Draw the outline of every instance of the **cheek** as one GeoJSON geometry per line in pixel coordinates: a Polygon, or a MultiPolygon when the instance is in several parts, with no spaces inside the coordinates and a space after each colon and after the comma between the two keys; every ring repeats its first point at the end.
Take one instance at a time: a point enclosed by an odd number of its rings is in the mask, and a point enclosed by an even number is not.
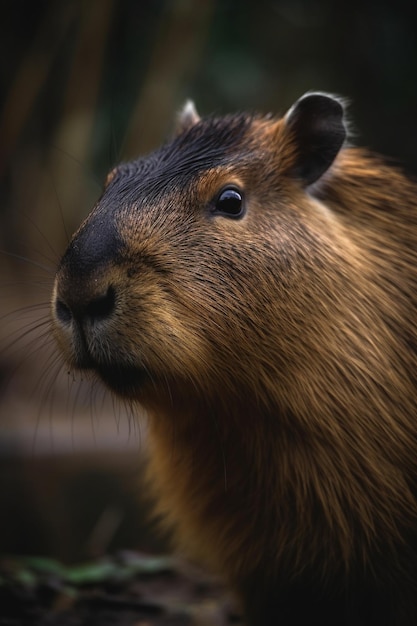
{"type": "Polygon", "coordinates": [[[189,378],[195,371],[201,371],[210,358],[208,345],[201,331],[201,323],[191,301],[186,307],[181,305],[179,298],[153,286],[142,286],[125,294],[124,300],[120,305],[117,317],[119,321],[113,326],[112,335],[114,343],[119,345],[119,351],[136,356],[146,364],[149,369],[158,375],[189,378]]]}

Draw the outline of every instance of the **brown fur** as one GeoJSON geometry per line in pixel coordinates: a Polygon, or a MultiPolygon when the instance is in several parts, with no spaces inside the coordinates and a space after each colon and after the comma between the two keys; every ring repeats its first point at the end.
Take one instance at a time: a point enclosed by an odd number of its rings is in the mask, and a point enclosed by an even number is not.
{"type": "MultiPolygon", "coordinates": [[[[284,119],[247,118],[233,143],[193,174],[161,170],[161,160],[140,162],[113,171],[102,199],[76,235],[58,270],[54,296],[73,316],[66,325],[54,311],[56,336],[70,365],[95,369],[116,392],[139,401],[150,412],[150,478],[158,498],[157,509],[179,544],[225,578],[240,593],[251,625],[294,624],[416,624],[417,570],[417,345],[416,341],[417,269],[417,186],[396,170],[360,149],[344,147],[331,167],[308,189],[291,173],[299,149],[284,119]],[[240,221],[209,215],[206,208],[221,188],[231,184],[244,191],[247,213],[240,221]],[[102,300],[110,285],[117,292],[111,313],[103,319],[84,322],[87,303],[102,300]],[[93,237],[108,216],[106,258],[87,259],[93,237]],[[123,376],[126,367],[148,372],[142,384],[119,385],[112,374],[123,376]]],[[[180,155],[182,143],[206,123],[197,120],[174,140],[180,155]]]]}

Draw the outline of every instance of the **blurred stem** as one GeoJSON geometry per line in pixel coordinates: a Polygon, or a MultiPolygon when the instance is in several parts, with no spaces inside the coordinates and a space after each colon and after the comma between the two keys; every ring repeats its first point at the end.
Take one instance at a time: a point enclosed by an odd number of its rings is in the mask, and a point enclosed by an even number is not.
{"type": "Polygon", "coordinates": [[[96,0],[88,2],[81,2],[79,6],[80,13],[77,37],[67,84],[60,123],[48,156],[48,164],[44,171],[38,201],[34,210],[34,220],[39,224],[45,224],[44,231],[48,222],[47,210],[56,193],[55,205],[60,207],[64,224],[62,229],[57,229],[55,224],[51,224],[45,234],[46,238],[55,242],[55,247],[60,251],[67,243],[66,231],[70,233],[86,211],[85,197],[92,201],[87,192],[87,187],[93,182],[88,170],[93,128],[97,115],[100,85],[104,70],[105,54],[114,6],[114,0],[96,0]],[[53,194],[50,203],[45,201],[47,196],[53,194]],[[60,198],[65,198],[65,206],[61,205],[60,198]],[[51,174],[55,187],[51,189],[51,174]]]}
{"type": "Polygon", "coordinates": [[[64,140],[65,152],[77,157],[83,164],[87,161],[94,121],[96,117],[99,89],[102,76],[105,50],[107,44],[114,4],[114,0],[95,0],[80,3],[80,18],[79,31],[67,85],[61,124],[58,134],[59,140],[64,140]]]}
{"type": "Polygon", "coordinates": [[[159,32],[155,38],[155,44],[150,53],[150,63],[126,136],[123,152],[124,158],[132,158],[140,152],[150,151],[163,140],[172,121],[173,112],[178,105],[178,98],[183,86],[196,71],[201,61],[200,57],[208,35],[216,0],[203,0],[197,3],[190,0],[167,0],[160,19],[159,32]]]}
{"type": "Polygon", "coordinates": [[[0,178],[1,178],[7,163],[14,152],[25,125],[38,96],[46,80],[51,67],[55,59],[57,51],[72,21],[73,17],[70,10],[62,17],[62,8],[60,18],[57,19],[56,11],[47,11],[30,51],[24,57],[20,66],[17,71],[13,84],[6,95],[4,107],[0,115],[0,178]]]}

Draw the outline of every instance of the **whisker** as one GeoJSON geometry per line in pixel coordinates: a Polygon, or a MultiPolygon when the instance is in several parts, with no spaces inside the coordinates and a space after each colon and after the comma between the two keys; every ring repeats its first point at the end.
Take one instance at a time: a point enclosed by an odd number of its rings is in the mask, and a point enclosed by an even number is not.
{"type": "Polygon", "coordinates": [[[48,420],[50,440],[52,444],[52,448],[54,448],[53,414],[53,408],[55,404],[56,382],[60,374],[63,369],[63,365],[58,352],[48,358],[48,367],[43,373],[37,384],[36,389],[37,394],[39,394],[39,407],[34,440],[32,448],[32,453],[36,444],[43,407],[49,406],[49,411],[48,420]]]}
{"type": "Polygon", "coordinates": [[[60,255],[53,247],[49,239],[32,218],[26,213],[22,213],[22,217],[26,219],[31,225],[38,234],[39,234],[49,250],[52,254],[52,258],[48,258],[44,253],[40,253],[44,258],[52,263],[58,262],[60,255]]]}
{"type": "Polygon", "coordinates": [[[98,421],[98,425],[100,425],[100,417],[104,411],[104,406],[105,394],[102,392],[104,391],[99,381],[95,378],[94,378],[91,385],[90,398],[91,396],[90,411],[90,416],[92,428],[93,437],[95,446],[97,447],[96,430],[96,421],[98,421]],[[97,406],[98,396],[101,392],[101,410],[99,411],[95,410],[97,406]]]}
{"type": "Polygon", "coordinates": [[[45,311],[48,310],[48,316],[49,314],[49,310],[50,302],[40,302],[36,303],[17,308],[4,314],[0,317],[0,321],[4,321],[10,318],[10,320],[14,321],[17,319],[23,319],[24,315],[43,310],[45,311]]]}
{"type": "Polygon", "coordinates": [[[35,324],[30,324],[26,330],[22,332],[22,329],[17,329],[12,332],[9,336],[10,340],[2,349],[3,352],[9,352],[12,346],[17,346],[16,344],[20,343],[24,339],[32,335],[34,332],[47,327],[47,329],[41,335],[37,335],[26,345],[30,346],[34,342],[38,341],[38,340],[43,338],[50,337],[50,341],[53,341],[52,335],[50,332],[50,321],[49,317],[45,317],[45,319],[35,324]]]}
{"type": "Polygon", "coordinates": [[[57,268],[47,266],[34,260],[19,254],[2,249],[0,249],[0,253],[11,258],[14,258],[30,265],[38,268],[49,274],[54,275],[57,268]]]}
{"type": "MultiPolygon", "coordinates": [[[[75,423],[76,407],[80,405],[80,396],[84,386],[84,379],[82,375],[77,382],[77,388],[75,393],[73,402],[72,407],[71,430],[71,439],[73,447],[75,448],[75,429],[74,427],[75,423]]],[[[74,375],[74,372],[71,373],[74,375]]],[[[75,379],[72,381],[75,382],[75,379]]],[[[85,406],[85,401],[84,404],[85,406]]]]}
{"type": "MultiPolygon", "coordinates": [[[[68,245],[70,238],[65,222],[63,209],[60,197],[55,181],[54,177],[53,177],[51,172],[49,172],[48,171],[51,184],[54,190],[54,191],[59,209],[60,216],[66,239],[68,245]]],[[[50,248],[53,250],[53,248],[52,248],[49,243],[50,248]]],[[[60,257],[56,254],[56,258],[60,257]]]]}
{"type": "Polygon", "coordinates": [[[56,144],[52,143],[50,147],[59,152],[67,157],[79,166],[84,173],[89,175],[92,181],[98,186],[99,190],[101,190],[103,185],[102,181],[92,169],[87,167],[87,165],[79,160],[75,156],[56,144]]]}
{"type": "Polygon", "coordinates": [[[44,276],[40,276],[30,275],[27,279],[23,280],[14,280],[10,282],[1,283],[2,289],[9,288],[14,296],[19,293],[21,288],[26,289],[31,288],[32,290],[34,286],[42,288],[51,292],[52,288],[52,282],[45,282],[44,276]]]}

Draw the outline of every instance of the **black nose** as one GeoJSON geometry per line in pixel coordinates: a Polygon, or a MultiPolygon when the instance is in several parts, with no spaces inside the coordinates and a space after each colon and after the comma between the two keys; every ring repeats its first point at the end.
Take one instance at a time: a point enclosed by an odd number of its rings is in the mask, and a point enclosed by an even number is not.
{"type": "Polygon", "coordinates": [[[57,318],[62,324],[67,325],[74,319],[80,322],[87,320],[94,323],[95,322],[103,321],[110,317],[115,308],[116,298],[115,290],[112,286],[108,286],[106,292],[94,297],[82,296],[82,294],[75,289],[73,294],[67,295],[65,299],[58,296],[55,303],[55,309],[57,318]]]}

